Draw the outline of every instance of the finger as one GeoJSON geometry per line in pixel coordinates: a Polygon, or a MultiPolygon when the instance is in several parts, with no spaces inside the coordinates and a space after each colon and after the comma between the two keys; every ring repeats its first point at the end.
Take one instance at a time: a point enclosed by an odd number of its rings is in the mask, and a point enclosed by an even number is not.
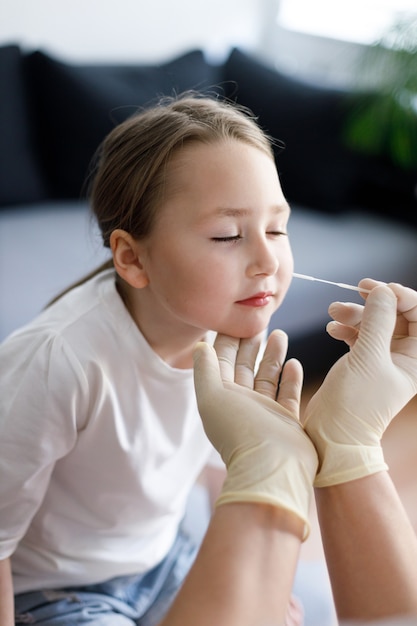
{"type": "Polygon", "coordinates": [[[258,392],[273,399],[277,398],[278,385],[283,366],[286,356],[288,344],[288,337],[283,331],[275,330],[269,336],[264,354],[259,366],[254,383],[254,389],[258,392]]]}
{"type": "Polygon", "coordinates": [[[222,380],[225,382],[234,382],[235,376],[235,369],[236,359],[239,347],[240,339],[226,335],[218,334],[214,343],[214,348],[217,354],[222,380]]]}
{"type": "Polygon", "coordinates": [[[334,302],[330,304],[328,309],[329,315],[336,321],[342,324],[353,326],[358,326],[360,323],[362,318],[364,306],[359,304],[347,302],[334,302]]]}
{"type": "MultiPolygon", "coordinates": [[[[386,283],[382,281],[377,280],[370,278],[364,278],[359,281],[358,286],[360,288],[364,289],[368,291],[371,291],[374,287],[382,285],[386,285],[386,283]]],[[[368,294],[363,292],[360,292],[363,298],[366,299],[368,294]]]]}
{"type": "MultiPolygon", "coordinates": [[[[395,293],[397,300],[397,310],[400,316],[398,321],[405,320],[404,328],[405,334],[415,337],[417,336],[417,291],[407,287],[405,287],[397,283],[391,283],[387,286],[395,293]]],[[[400,334],[399,329],[396,329],[396,333],[400,334]]]]}
{"type": "Polygon", "coordinates": [[[284,364],[282,371],[277,398],[278,403],[289,412],[293,418],[299,420],[300,416],[300,407],[303,379],[303,369],[301,363],[295,359],[290,359],[284,364]]]}
{"type": "Polygon", "coordinates": [[[358,338],[355,345],[359,350],[362,346],[367,350],[379,355],[390,352],[391,341],[397,318],[397,299],[393,291],[388,286],[382,285],[374,288],[368,295],[364,309],[360,328],[358,338]]]}
{"type": "Polygon", "coordinates": [[[193,352],[194,368],[194,384],[199,407],[206,406],[213,397],[217,389],[223,388],[219,364],[216,353],[212,346],[204,342],[198,342],[195,347],[193,352]]]}
{"type": "MultiPolygon", "coordinates": [[[[395,334],[404,335],[417,336],[417,291],[397,283],[389,283],[388,286],[395,294],[397,298],[397,308],[399,316],[399,321],[400,327],[396,329],[395,334]],[[411,323],[411,327],[407,325],[411,323]]],[[[371,290],[376,286],[386,284],[384,283],[367,278],[360,281],[359,285],[364,288],[371,289],[371,290]]]]}
{"type": "Polygon", "coordinates": [[[235,371],[235,382],[243,386],[253,389],[254,387],[254,372],[256,361],[264,334],[264,332],[254,337],[240,340],[239,348],[236,356],[235,371]]]}
{"type": "Polygon", "coordinates": [[[354,344],[358,336],[358,332],[363,314],[364,306],[355,303],[337,302],[333,302],[329,307],[328,311],[335,321],[327,323],[326,330],[331,337],[339,341],[343,341],[351,348],[354,344]]]}
{"type": "Polygon", "coordinates": [[[350,326],[335,321],[327,323],[326,330],[331,337],[335,339],[340,341],[344,341],[349,347],[353,346],[358,336],[359,331],[358,328],[350,326]]]}

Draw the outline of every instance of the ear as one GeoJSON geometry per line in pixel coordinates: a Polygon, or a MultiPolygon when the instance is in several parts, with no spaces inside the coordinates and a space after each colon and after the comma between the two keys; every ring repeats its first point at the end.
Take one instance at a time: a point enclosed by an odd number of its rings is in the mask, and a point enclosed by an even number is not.
{"type": "Polygon", "coordinates": [[[114,265],[117,272],[130,286],[137,288],[144,288],[149,282],[149,281],[140,257],[140,245],[130,234],[125,231],[120,229],[115,229],[110,236],[110,244],[112,252],[114,265]]]}

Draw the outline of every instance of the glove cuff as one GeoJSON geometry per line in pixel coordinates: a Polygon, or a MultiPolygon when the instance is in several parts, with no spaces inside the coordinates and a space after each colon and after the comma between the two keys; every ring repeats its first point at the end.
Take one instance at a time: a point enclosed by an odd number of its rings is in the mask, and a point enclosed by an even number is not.
{"type": "Polygon", "coordinates": [[[289,456],[281,457],[275,448],[270,449],[267,444],[245,452],[235,457],[228,466],[228,473],[221,493],[216,502],[216,506],[233,502],[256,502],[268,504],[290,511],[304,522],[304,530],[303,541],[307,538],[310,532],[309,516],[311,500],[313,496],[313,483],[317,462],[316,457],[312,455],[306,459],[295,456],[289,456]]]}
{"type": "Polygon", "coordinates": [[[338,444],[333,442],[324,447],[320,452],[321,463],[314,482],[314,487],[319,488],[343,483],[358,479],[378,472],[387,470],[388,467],[384,459],[383,450],[381,446],[371,446],[347,444],[338,444]]]}

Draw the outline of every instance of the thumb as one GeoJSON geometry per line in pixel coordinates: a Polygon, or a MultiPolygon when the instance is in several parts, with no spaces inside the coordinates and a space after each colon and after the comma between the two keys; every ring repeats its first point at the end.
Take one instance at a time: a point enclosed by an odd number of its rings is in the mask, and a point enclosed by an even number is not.
{"type": "Polygon", "coordinates": [[[395,295],[391,289],[386,285],[375,287],[368,296],[365,305],[358,338],[352,352],[363,349],[370,350],[377,354],[385,353],[386,354],[390,352],[391,342],[396,322],[397,314],[397,300],[395,295]]]}
{"type": "Polygon", "coordinates": [[[195,347],[193,352],[194,370],[194,384],[199,407],[207,404],[213,397],[217,389],[223,389],[223,383],[221,377],[220,369],[216,352],[212,346],[205,342],[198,342],[195,347]]]}

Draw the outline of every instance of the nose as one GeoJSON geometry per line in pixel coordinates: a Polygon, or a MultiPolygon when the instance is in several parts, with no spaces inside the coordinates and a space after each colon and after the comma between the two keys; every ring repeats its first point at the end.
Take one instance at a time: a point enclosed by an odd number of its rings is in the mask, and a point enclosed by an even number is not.
{"type": "Polygon", "coordinates": [[[279,262],[276,247],[276,242],[269,240],[264,236],[257,237],[251,244],[250,259],[247,269],[248,275],[253,276],[262,274],[267,275],[274,275],[277,271],[279,267],[279,262]]]}

